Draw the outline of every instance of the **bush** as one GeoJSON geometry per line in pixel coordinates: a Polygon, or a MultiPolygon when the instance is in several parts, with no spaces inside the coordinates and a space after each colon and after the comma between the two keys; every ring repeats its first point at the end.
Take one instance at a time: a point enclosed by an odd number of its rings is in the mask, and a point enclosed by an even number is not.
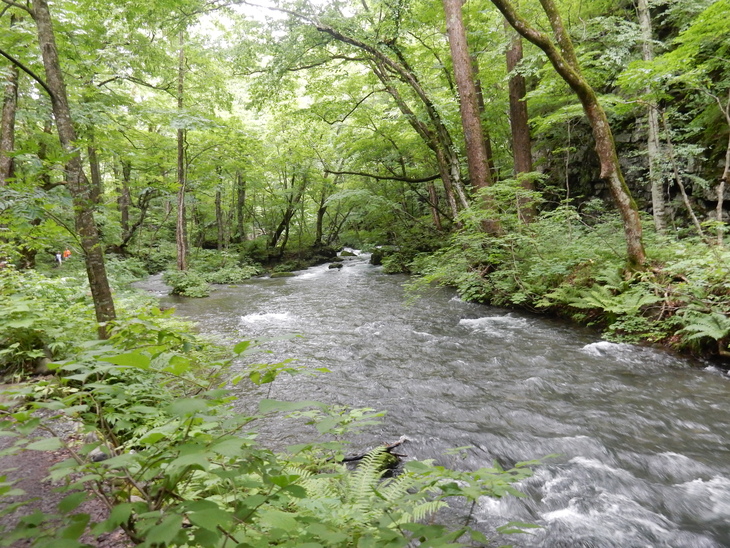
{"type": "Polygon", "coordinates": [[[203,275],[204,279],[209,283],[216,284],[235,284],[240,283],[256,275],[260,274],[260,269],[255,266],[247,265],[249,266],[237,267],[225,267],[213,272],[208,272],[203,275]]]}
{"type": "Polygon", "coordinates": [[[0,374],[30,374],[41,360],[63,357],[79,338],[84,338],[95,329],[93,307],[86,294],[88,290],[85,284],[69,278],[48,278],[32,270],[19,272],[10,267],[0,268],[0,374]]]}
{"type": "Polygon", "coordinates": [[[211,289],[203,276],[199,272],[191,271],[167,270],[163,275],[163,281],[172,288],[170,294],[198,298],[209,296],[211,289]]]}

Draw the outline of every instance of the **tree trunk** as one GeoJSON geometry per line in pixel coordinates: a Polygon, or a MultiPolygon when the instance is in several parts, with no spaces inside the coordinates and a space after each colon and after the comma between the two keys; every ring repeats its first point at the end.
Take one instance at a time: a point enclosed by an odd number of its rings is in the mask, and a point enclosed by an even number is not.
{"type": "Polygon", "coordinates": [[[106,323],[116,318],[113,298],[106,273],[103,251],[93,213],[94,201],[92,188],[83,171],[80,157],[76,143],[76,132],[73,125],[55,41],[47,0],[32,0],[33,9],[41,52],[46,73],[46,82],[52,94],[51,99],[60,141],[63,148],[69,156],[66,167],[66,184],[72,197],[76,229],[79,235],[85,259],[87,274],[99,328],[98,333],[100,338],[106,338],[108,334],[106,323]]]}
{"type": "Polygon", "coordinates": [[[325,191],[323,188],[318,205],[316,220],[315,231],[315,237],[313,247],[321,247],[322,243],[323,235],[323,231],[324,217],[327,211],[326,200],[327,196],[325,191]]]}
{"type": "MultiPolygon", "coordinates": [[[[647,107],[647,154],[652,202],[652,208],[654,224],[657,232],[664,233],[666,228],[666,206],[664,197],[663,178],[660,167],[660,152],[659,125],[657,105],[651,100],[647,107]]],[[[644,61],[651,62],[654,58],[653,37],[651,17],[648,5],[648,0],[638,0],[637,5],[638,18],[642,35],[642,57],[644,61]]],[[[645,93],[649,94],[651,90],[647,88],[645,93]]]]}
{"type": "MultiPolygon", "coordinates": [[[[6,185],[8,180],[14,177],[14,159],[11,155],[15,148],[15,119],[17,107],[19,70],[15,65],[11,64],[7,69],[7,77],[3,97],[2,114],[0,120],[0,186],[6,185]]],[[[15,22],[15,16],[11,16],[11,28],[15,22]]]]}
{"type": "Polygon", "coordinates": [[[222,205],[222,194],[220,185],[216,187],[215,198],[215,210],[216,214],[217,236],[217,247],[218,251],[222,251],[224,249],[225,233],[225,226],[222,205]]]}
{"type": "Polygon", "coordinates": [[[637,207],[626,185],[618,159],[612,132],[606,115],[594,91],[583,76],[578,65],[572,43],[552,0],[539,0],[549,19],[560,48],[559,50],[548,36],[529,25],[525,19],[518,15],[508,0],[491,0],[518,33],[543,50],[557,72],[578,96],[592,129],[601,170],[600,177],[607,182],[614,201],[622,219],[627,248],[627,260],[629,268],[639,268],[647,261],[642,239],[642,228],[637,207]]]}
{"type": "MultiPolygon", "coordinates": [[[[717,245],[722,247],[725,227],[723,220],[723,211],[725,190],[730,174],[730,132],[729,132],[725,155],[724,168],[717,189],[717,198],[716,217],[718,222],[717,235],[717,245]]],[[[729,89],[727,100],[724,105],[717,96],[716,99],[725,119],[729,130],[730,130],[730,91],[729,89]]]]}
{"type": "Polygon", "coordinates": [[[122,239],[125,240],[130,232],[129,215],[129,208],[131,203],[130,188],[131,172],[132,166],[130,161],[121,160],[121,165],[122,169],[121,174],[121,185],[119,189],[119,195],[117,201],[120,216],[122,232],[122,239]]]}
{"type": "Polygon", "coordinates": [[[18,89],[18,69],[14,66],[10,66],[8,72],[4,93],[4,97],[2,111],[2,127],[0,135],[0,186],[7,184],[8,180],[14,177],[14,158],[11,156],[15,146],[15,116],[17,107],[18,89]]]}
{"type": "Polygon", "coordinates": [[[438,195],[436,191],[435,185],[432,183],[427,183],[427,188],[429,196],[429,205],[434,225],[437,231],[441,232],[443,229],[442,225],[441,218],[438,208],[438,195]]]}
{"type": "MultiPolygon", "coordinates": [[[[480,72],[478,58],[475,54],[471,56],[473,77],[475,86],[478,105],[481,120],[484,119],[486,108],[483,91],[479,74],[480,72]]],[[[498,176],[494,161],[493,152],[490,133],[486,124],[482,122],[482,134],[487,156],[488,167],[493,181],[498,180],[498,176]]]]}
{"type": "MultiPolygon", "coordinates": [[[[187,270],[187,254],[188,250],[187,235],[186,208],[185,204],[186,184],[185,161],[185,131],[182,127],[177,129],[177,181],[178,185],[177,208],[176,234],[177,268],[182,271],[187,270]]],[[[179,36],[178,67],[177,102],[178,114],[182,114],[184,93],[185,62],[184,35],[182,30],[179,36]]]]}
{"type": "Polygon", "coordinates": [[[237,241],[242,244],[246,239],[244,219],[244,209],[246,197],[246,182],[241,173],[237,171],[236,174],[236,220],[237,226],[236,233],[237,241]]]}
{"type": "Polygon", "coordinates": [[[443,5],[446,17],[446,24],[456,84],[459,96],[460,112],[466,147],[466,153],[471,185],[477,190],[490,186],[492,182],[484,140],[471,59],[468,50],[466,35],[461,9],[461,0],[443,0],[443,5]]]}
{"type": "MultiPolygon", "coordinates": [[[[509,106],[514,166],[514,174],[519,178],[519,174],[529,173],[533,171],[531,142],[529,120],[526,99],[526,84],[523,76],[515,71],[523,56],[522,41],[520,35],[513,31],[505,19],[505,26],[510,36],[510,45],[506,52],[506,63],[509,76],[508,84],[509,92],[509,106]]],[[[525,222],[531,222],[535,216],[535,209],[530,199],[520,199],[518,204],[520,219],[525,222]]],[[[532,179],[523,177],[520,181],[521,187],[528,191],[534,191],[534,185],[532,179]]]]}

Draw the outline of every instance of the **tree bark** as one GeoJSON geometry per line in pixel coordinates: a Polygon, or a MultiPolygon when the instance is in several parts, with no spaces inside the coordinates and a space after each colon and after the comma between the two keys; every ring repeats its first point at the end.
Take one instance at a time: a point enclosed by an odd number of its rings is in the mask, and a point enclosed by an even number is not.
{"type": "MultiPolygon", "coordinates": [[[[473,77],[475,86],[478,105],[479,109],[480,119],[484,120],[486,108],[480,76],[480,72],[478,58],[476,55],[471,55],[473,77]]],[[[488,166],[493,181],[498,180],[498,174],[494,163],[494,159],[490,133],[487,125],[482,122],[482,136],[486,150],[488,166]]]]}
{"type": "MultiPolygon", "coordinates": [[[[178,185],[177,208],[176,234],[177,268],[182,271],[187,270],[187,254],[188,248],[186,206],[185,202],[186,188],[185,155],[185,131],[181,126],[177,131],[177,181],[178,185]]],[[[182,114],[184,103],[185,54],[184,43],[184,34],[181,30],[179,37],[178,64],[177,101],[178,114],[182,114]]]]}
{"type": "MultiPolygon", "coordinates": [[[[509,76],[508,84],[510,121],[514,167],[514,173],[519,179],[519,174],[529,173],[533,171],[531,142],[528,111],[526,100],[526,85],[525,78],[515,71],[523,56],[522,41],[520,35],[514,32],[505,19],[505,26],[510,38],[510,44],[506,52],[506,63],[509,76]]],[[[520,199],[518,204],[520,219],[525,222],[531,222],[535,216],[535,209],[530,199],[520,199]]],[[[523,177],[520,181],[521,187],[528,191],[534,191],[534,185],[532,179],[523,177]]]]}
{"type": "Polygon", "coordinates": [[[46,73],[46,82],[51,92],[51,100],[61,145],[69,157],[66,166],[66,185],[72,197],[76,229],[79,235],[85,259],[87,274],[99,326],[98,333],[100,338],[108,338],[108,331],[106,323],[116,318],[113,299],[106,272],[103,251],[93,213],[94,202],[93,189],[83,172],[81,160],[75,141],[77,137],[73,124],[55,40],[49,9],[46,0],[32,0],[33,13],[36,24],[40,48],[46,73]]]}
{"type": "Polygon", "coordinates": [[[236,171],[236,221],[237,225],[236,236],[238,242],[242,243],[246,240],[245,225],[244,209],[246,197],[246,182],[240,171],[236,171]]]}
{"type": "Polygon", "coordinates": [[[215,210],[216,214],[217,236],[217,247],[218,251],[222,251],[224,249],[225,235],[225,228],[223,211],[222,206],[222,192],[220,186],[216,187],[215,198],[215,210]]]}
{"type": "Polygon", "coordinates": [[[117,201],[120,217],[122,232],[122,238],[125,240],[130,231],[129,216],[129,208],[131,204],[130,187],[131,173],[132,165],[130,161],[126,160],[121,160],[121,185],[119,189],[119,195],[117,201]]]}
{"type": "Polygon", "coordinates": [[[465,140],[467,161],[471,184],[476,191],[491,185],[492,180],[485,146],[471,58],[468,51],[467,38],[461,10],[461,0],[443,0],[443,5],[446,17],[446,26],[453,65],[454,74],[459,97],[461,120],[465,140]]]}
{"type": "MultiPolygon", "coordinates": [[[[11,155],[15,148],[15,120],[17,108],[19,69],[12,63],[8,68],[8,73],[4,90],[3,97],[2,113],[0,119],[0,186],[6,185],[8,180],[14,177],[14,159],[11,155]]],[[[11,28],[15,22],[15,16],[11,16],[11,28]]]]}
{"type": "MultiPolygon", "coordinates": [[[[663,178],[660,167],[660,150],[659,125],[657,105],[651,100],[647,106],[647,154],[652,202],[652,210],[655,229],[660,233],[664,233],[666,229],[666,206],[664,197],[663,178]]],[[[654,58],[653,37],[651,17],[647,0],[638,0],[637,5],[638,18],[642,35],[642,57],[644,61],[651,62],[654,58]]],[[[645,92],[651,92],[648,87],[645,92]]]]}
{"type": "Polygon", "coordinates": [[[525,19],[518,14],[508,0],[491,0],[494,4],[517,32],[544,52],[557,72],[578,96],[592,129],[600,165],[600,178],[607,182],[613,199],[622,219],[627,248],[627,260],[629,268],[639,268],[647,262],[642,237],[642,228],[637,207],[626,185],[618,159],[612,132],[606,115],[598,100],[597,95],[581,73],[571,41],[552,0],[539,0],[549,19],[560,50],[548,36],[529,25],[525,19]]]}

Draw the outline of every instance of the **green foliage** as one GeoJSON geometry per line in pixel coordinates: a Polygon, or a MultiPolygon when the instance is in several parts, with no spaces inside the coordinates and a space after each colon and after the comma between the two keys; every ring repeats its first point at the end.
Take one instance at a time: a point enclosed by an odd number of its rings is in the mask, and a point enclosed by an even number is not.
{"type": "Polygon", "coordinates": [[[208,283],[217,284],[235,284],[240,283],[248,279],[261,273],[259,267],[248,265],[249,266],[237,267],[233,266],[223,268],[214,272],[207,273],[203,276],[208,283]]]}
{"type": "Polygon", "coordinates": [[[74,344],[75,339],[93,328],[93,311],[84,286],[69,278],[47,278],[33,271],[20,272],[10,267],[0,269],[0,374],[29,373],[41,359],[63,357],[74,344]]]}
{"type": "Polygon", "coordinates": [[[195,271],[191,271],[167,270],[163,275],[163,281],[172,288],[170,294],[198,298],[207,297],[210,293],[210,287],[203,275],[195,271]]]}

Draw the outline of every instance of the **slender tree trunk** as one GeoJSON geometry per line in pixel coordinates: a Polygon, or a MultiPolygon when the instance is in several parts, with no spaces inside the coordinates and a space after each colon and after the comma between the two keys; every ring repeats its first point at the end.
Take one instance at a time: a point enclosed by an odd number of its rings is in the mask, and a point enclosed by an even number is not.
{"type": "MultiPolygon", "coordinates": [[[[15,148],[15,121],[18,97],[18,87],[19,71],[17,67],[11,64],[7,69],[7,76],[3,96],[2,113],[0,119],[0,186],[6,185],[8,180],[14,177],[14,159],[11,155],[15,148]]],[[[11,16],[11,28],[15,22],[15,16],[11,16]]]]}
{"type": "Polygon", "coordinates": [[[717,245],[722,247],[725,227],[723,220],[723,211],[725,190],[730,174],[730,89],[725,104],[716,96],[716,100],[725,118],[729,132],[728,135],[728,142],[726,147],[724,167],[717,189],[717,198],[716,217],[718,222],[717,235],[717,245]]]}
{"type": "Polygon", "coordinates": [[[432,182],[427,184],[427,189],[429,196],[429,205],[431,213],[435,228],[440,232],[443,230],[440,214],[438,208],[438,195],[435,186],[432,182]]]}
{"type": "Polygon", "coordinates": [[[32,0],[33,9],[41,52],[46,73],[46,82],[52,93],[51,99],[61,145],[69,156],[66,167],[66,184],[72,197],[76,229],[79,235],[85,259],[88,278],[99,326],[99,338],[106,338],[108,334],[106,323],[116,318],[113,298],[106,273],[103,251],[93,213],[94,202],[93,189],[83,172],[81,159],[75,142],[77,138],[71,115],[53,31],[50,14],[46,0],[32,0]]]}
{"type": "MultiPolygon", "coordinates": [[[[475,86],[480,118],[482,120],[484,120],[486,108],[482,85],[481,86],[480,72],[478,58],[475,54],[471,56],[473,77],[475,86]]],[[[486,123],[481,123],[482,134],[487,156],[488,167],[490,172],[492,181],[496,181],[498,177],[497,171],[494,162],[493,152],[490,133],[486,123]]]]}
{"type": "MultiPolygon", "coordinates": [[[[177,208],[176,236],[177,264],[178,270],[187,270],[187,255],[188,251],[187,222],[185,198],[186,192],[185,147],[185,131],[182,127],[177,129],[177,181],[178,185],[177,208]]],[[[184,43],[184,31],[180,31],[179,38],[178,65],[177,102],[178,113],[182,114],[184,103],[185,54],[184,43]]]]}
{"type": "Polygon", "coordinates": [[[323,231],[324,217],[327,211],[326,200],[327,196],[325,190],[323,189],[319,200],[316,219],[315,232],[315,237],[313,247],[322,247],[323,231]]]}
{"type": "Polygon", "coordinates": [[[244,222],[245,218],[245,211],[244,209],[246,197],[246,182],[241,173],[237,171],[236,174],[236,211],[237,233],[237,241],[242,244],[246,239],[245,226],[244,222]]]}
{"type": "MultiPolygon", "coordinates": [[[[91,182],[93,190],[93,195],[95,203],[98,204],[103,190],[102,185],[101,171],[97,151],[93,144],[87,148],[91,177],[91,182]]],[[[90,135],[90,136],[93,141],[93,135],[90,135]]]]}
{"type": "MultiPolygon", "coordinates": [[[[520,35],[514,32],[505,19],[505,26],[510,38],[510,45],[506,52],[506,63],[509,76],[508,82],[510,122],[515,176],[519,178],[519,174],[529,173],[533,171],[531,142],[529,120],[526,99],[526,85],[525,78],[515,71],[523,56],[522,41],[520,35]]],[[[530,199],[520,199],[518,204],[520,219],[524,222],[531,222],[535,216],[535,209],[530,199]]],[[[534,191],[534,185],[532,179],[523,177],[520,181],[521,187],[528,191],[534,191]]]]}
{"type": "Polygon", "coordinates": [[[15,146],[15,116],[17,107],[18,89],[18,69],[14,66],[10,66],[8,72],[4,94],[2,112],[2,127],[0,135],[0,186],[7,184],[8,180],[14,177],[14,159],[12,156],[15,146]]]}
{"type": "Polygon", "coordinates": [[[122,160],[121,163],[121,186],[119,190],[119,196],[117,200],[118,207],[120,214],[120,218],[123,237],[123,240],[126,239],[130,231],[129,214],[129,209],[131,202],[130,189],[131,173],[132,165],[130,161],[122,160]]]}
{"type": "Polygon", "coordinates": [[[222,251],[224,249],[225,235],[225,231],[224,216],[222,206],[222,194],[220,185],[216,188],[215,199],[216,225],[217,225],[217,247],[218,251],[222,251]]]}
{"type": "Polygon", "coordinates": [[[629,268],[639,268],[647,262],[642,237],[642,228],[637,207],[625,182],[618,158],[612,132],[606,115],[598,100],[595,92],[581,73],[571,41],[556,7],[552,0],[539,0],[550,21],[559,49],[548,36],[529,25],[526,20],[517,14],[509,0],[491,0],[509,22],[512,27],[526,39],[542,49],[557,72],[578,96],[592,129],[601,170],[600,177],[607,182],[615,204],[622,218],[627,248],[627,260],[629,268]]]}
{"type": "Polygon", "coordinates": [[[469,54],[461,8],[461,0],[443,0],[443,5],[446,17],[446,24],[456,84],[459,95],[460,112],[466,147],[467,163],[470,176],[470,181],[475,190],[490,186],[492,182],[483,135],[472,63],[472,59],[469,54]]]}
{"type": "MultiPolygon", "coordinates": [[[[647,106],[647,153],[654,225],[657,232],[664,233],[666,229],[666,206],[664,197],[663,176],[660,167],[660,151],[659,124],[657,106],[652,100],[647,106]]],[[[651,62],[654,58],[652,23],[647,0],[637,0],[637,12],[642,35],[642,57],[644,61],[651,62]]],[[[647,88],[645,93],[649,94],[651,90],[647,88]]]]}

